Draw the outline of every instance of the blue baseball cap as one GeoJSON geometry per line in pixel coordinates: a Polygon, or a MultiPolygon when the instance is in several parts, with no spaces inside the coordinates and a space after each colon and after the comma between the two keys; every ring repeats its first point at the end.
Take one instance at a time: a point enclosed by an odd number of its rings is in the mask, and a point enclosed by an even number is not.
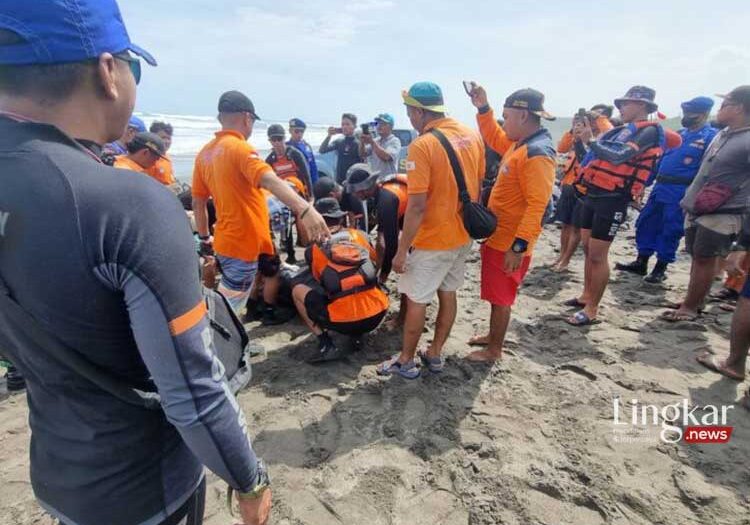
{"type": "Polygon", "coordinates": [[[394,118],[391,114],[385,113],[380,113],[382,114],[377,115],[374,120],[377,124],[377,122],[382,122],[391,126],[392,128],[395,124],[395,120],[394,118]]]}
{"type": "Polygon", "coordinates": [[[135,116],[131,116],[128,123],[128,128],[132,128],[136,129],[139,133],[147,131],[145,124],[139,117],[135,116]]]}
{"type": "Polygon", "coordinates": [[[714,101],[710,98],[705,96],[700,96],[682,103],[681,107],[684,113],[698,114],[709,113],[714,105],[714,101]]]}
{"type": "Polygon", "coordinates": [[[289,125],[290,129],[306,129],[307,126],[305,122],[298,118],[293,118],[289,121],[289,125]]]}
{"type": "Polygon", "coordinates": [[[428,110],[439,113],[446,113],[442,91],[437,84],[430,82],[418,82],[411,86],[408,92],[402,90],[402,96],[405,105],[428,110]]]}
{"type": "Polygon", "coordinates": [[[0,65],[60,64],[85,61],[96,58],[106,52],[114,54],[129,51],[141,57],[150,65],[157,66],[156,61],[151,54],[131,42],[116,0],[2,0],[0,11],[0,29],[16,33],[22,41],[8,45],[0,45],[0,65]]]}

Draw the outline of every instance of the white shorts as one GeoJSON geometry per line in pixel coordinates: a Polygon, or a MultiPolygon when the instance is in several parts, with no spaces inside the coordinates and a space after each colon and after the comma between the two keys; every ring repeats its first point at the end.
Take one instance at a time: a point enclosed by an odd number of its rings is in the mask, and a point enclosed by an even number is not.
{"type": "Polygon", "coordinates": [[[405,273],[399,279],[398,288],[399,292],[406,295],[411,301],[421,304],[430,304],[437,291],[451,292],[456,291],[463,285],[466,266],[466,259],[472,247],[472,241],[467,244],[454,250],[424,250],[414,249],[407,257],[405,273]]]}

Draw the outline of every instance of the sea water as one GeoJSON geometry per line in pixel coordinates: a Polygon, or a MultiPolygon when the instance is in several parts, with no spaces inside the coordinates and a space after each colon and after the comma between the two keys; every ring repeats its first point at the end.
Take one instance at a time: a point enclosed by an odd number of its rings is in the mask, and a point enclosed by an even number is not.
{"type": "MultiPolygon", "coordinates": [[[[167,122],[172,125],[174,129],[172,144],[169,153],[173,163],[176,178],[181,181],[191,183],[193,167],[195,157],[199,150],[214,137],[214,133],[220,129],[220,125],[215,116],[178,115],[154,113],[136,113],[143,120],[148,128],[153,121],[167,122]]],[[[264,121],[257,121],[254,126],[253,133],[249,141],[259,152],[262,158],[266,157],[272,148],[267,137],[267,128],[272,124],[281,124],[287,131],[288,139],[288,122],[264,121]]],[[[327,129],[332,124],[321,124],[308,123],[304,138],[316,151],[327,135],[327,129]]]]}

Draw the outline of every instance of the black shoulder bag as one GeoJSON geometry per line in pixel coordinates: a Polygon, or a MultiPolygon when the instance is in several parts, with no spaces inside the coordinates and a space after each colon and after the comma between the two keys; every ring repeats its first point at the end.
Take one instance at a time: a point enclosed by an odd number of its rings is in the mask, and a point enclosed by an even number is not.
{"type": "Polygon", "coordinates": [[[497,226],[497,217],[481,203],[472,201],[471,197],[468,192],[463,171],[457,156],[451,144],[444,134],[437,129],[433,129],[429,131],[438,139],[445,150],[449,159],[459,192],[459,199],[462,205],[463,224],[469,235],[474,239],[479,240],[484,239],[493,234],[497,226]]]}

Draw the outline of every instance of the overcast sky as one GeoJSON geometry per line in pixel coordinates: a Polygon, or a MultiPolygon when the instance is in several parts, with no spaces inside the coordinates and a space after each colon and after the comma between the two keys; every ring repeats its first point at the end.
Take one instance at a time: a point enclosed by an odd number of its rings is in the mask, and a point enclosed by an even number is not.
{"type": "Polygon", "coordinates": [[[750,84],[750,3],[746,0],[706,2],[667,0],[513,2],[476,0],[469,2],[426,0],[294,0],[119,0],[131,39],[155,54],[160,67],[145,67],[136,110],[140,111],[202,115],[215,115],[217,98],[224,90],[239,89],[251,97],[261,118],[281,121],[293,116],[320,123],[336,122],[343,111],[352,111],[366,119],[386,110],[393,113],[401,127],[408,124],[399,93],[415,81],[430,80],[442,86],[451,114],[463,120],[472,119],[473,111],[460,85],[463,79],[475,80],[487,87],[492,103],[500,107],[505,96],[517,88],[532,87],[545,92],[549,112],[570,117],[578,107],[611,101],[635,83],[654,87],[662,110],[671,117],[679,113],[679,102],[694,96],[723,93],[740,84],[750,84]]]}

